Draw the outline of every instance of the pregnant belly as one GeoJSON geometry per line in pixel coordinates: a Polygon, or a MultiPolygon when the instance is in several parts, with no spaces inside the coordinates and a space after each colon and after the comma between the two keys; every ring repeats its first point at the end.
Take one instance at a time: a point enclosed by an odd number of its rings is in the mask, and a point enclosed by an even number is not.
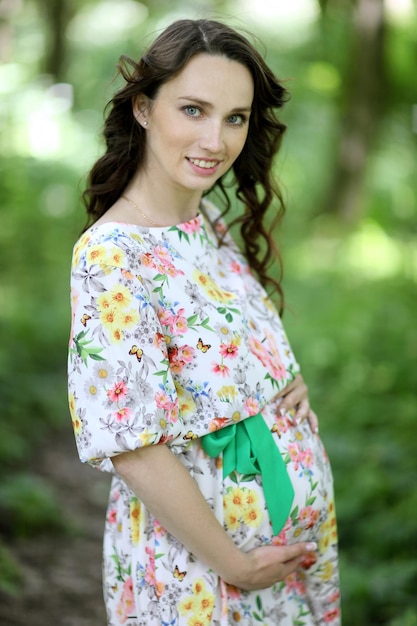
{"type": "MultiPolygon", "coordinates": [[[[295,427],[290,416],[276,419],[272,405],[264,414],[271,433],[286,465],[287,471],[294,489],[294,499],[286,522],[283,527],[277,534],[273,532],[262,486],[262,479],[260,475],[243,475],[235,472],[223,479],[223,525],[239,547],[246,551],[263,544],[283,545],[303,541],[322,541],[323,536],[329,535],[334,519],[333,489],[331,472],[327,456],[321,441],[310,429],[307,421],[295,427]]],[[[271,466],[270,471],[275,471],[271,466]]]]}

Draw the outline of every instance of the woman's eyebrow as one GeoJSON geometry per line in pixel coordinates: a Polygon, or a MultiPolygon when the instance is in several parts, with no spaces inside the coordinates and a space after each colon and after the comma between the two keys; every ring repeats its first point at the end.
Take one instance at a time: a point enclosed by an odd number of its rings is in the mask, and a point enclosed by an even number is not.
{"type": "MultiPolygon", "coordinates": [[[[178,98],[178,100],[186,100],[191,101],[205,108],[211,108],[209,109],[215,108],[213,104],[207,101],[202,100],[193,96],[183,96],[178,98]]],[[[252,109],[251,105],[246,107],[245,106],[243,107],[236,107],[232,109],[230,109],[234,112],[243,112],[250,113],[252,109]]]]}

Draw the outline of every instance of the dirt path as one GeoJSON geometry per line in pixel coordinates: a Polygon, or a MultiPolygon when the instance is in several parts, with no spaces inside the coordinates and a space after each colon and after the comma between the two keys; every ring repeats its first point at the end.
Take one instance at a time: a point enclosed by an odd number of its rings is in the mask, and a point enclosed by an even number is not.
{"type": "Polygon", "coordinates": [[[35,473],[48,480],[65,514],[79,531],[73,536],[60,537],[55,535],[36,537],[19,542],[11,548],[22,566],[24,579],[22,593],[16,598],[0,595],[0,626],[106,626],[106,621],[101,589],[101,554],[103,529],[110,477],[80,463],[77,456],[72,431],[64,429],[63,433],[46,444],[41,457],[37,460],[35,473]]]}

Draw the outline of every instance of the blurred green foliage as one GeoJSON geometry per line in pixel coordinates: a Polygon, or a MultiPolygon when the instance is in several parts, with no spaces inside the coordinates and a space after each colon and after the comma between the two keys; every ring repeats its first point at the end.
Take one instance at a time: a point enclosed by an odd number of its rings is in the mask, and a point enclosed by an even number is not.
{"type": "MultiPolygon", "coordinates": [[[[363,174],[361,213],[348,222],[337,211],[323,215],[321,208],[337,168],[335,153],[345,99],[354,22],[348,3],[326,3],[326,14],[288,37],[255,27],[278,74],[287,78],[292,97],[283,116],[289,128],[277,169],[284,186],[288,209],[280,240],[285,260],[286,328],[310,389],[311,403],[320,416],[321,433],[333,465],[339,522],[344,626],[415,626],[417,622],[417,525],[416,400],[417,342],[416,309],[417,255],[416,135],[412,133],[411,106],[417,102],[415,71],[417,24],[415,9],[405,21],[390,17],[386,27],[384,61],[386,86],[380,122],[363,174]]],[[[14,60],[0,68],[2,99],[0,134],[4,148],[0,157],[0,334],[0,392],[2,411],[0,430],[0,527],[0,589],[11,591],[19,585],[19,569],[11,551],[4,548],[7,539],[48,529],[64,529],[49,487],[32,476],[31,459],[42,452],[42,445],[69,420],[66,398],[66,352],[70,321],[68,286],[71,249],[85,222],[79,199],[84,175],[100,150],[98,140],[103,105],[112,93],[115,62],[121,53],[135,54],[145,36],[157,28],[168,7],[161,1],[145,20],[145,10],[111,39],[88,30],[95,21],[90,13],[99,2],[86,3],[71,3],[72,19],[68,26],[66,81],[74,87],[74,102],[53,90],[54,79],[42,74],[45,31],[35,2],[28,2],[24,12],[13,14],[14,60]],[[40,52],[32,55],[36,41],[40,52]]],[[[238,15],[224,2],[225,14],[238,15]]]]}

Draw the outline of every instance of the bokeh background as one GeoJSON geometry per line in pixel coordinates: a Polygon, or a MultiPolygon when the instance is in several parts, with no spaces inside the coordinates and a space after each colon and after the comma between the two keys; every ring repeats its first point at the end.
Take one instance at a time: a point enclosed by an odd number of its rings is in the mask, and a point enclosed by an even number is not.
{"type": "Polygon", "coordinates": [[[278,237],[285,261],[286,328],[310,389],[311,403],[320,416],[321,434],[333,463],[339,523],[344,626],[412,626],[417,624],[417,175],[417,12],[415,0],[67,0],[0,0],[0,520],[0,622],[6,624],[97,626],[104,623],[100,592],[100,545],[107,486],[106,478],[79,464],[74,447],[66,399],[66,354],[69,326],[69,266],[72,247],[85,222],[80,196],[88,169],[101,151],[100,133],[103,107],[117,86],[114,67],[121,53],[136,56],[161,28],[178,17],[215,17],[256,34],[269,63],[293,94],[282,115],[289,128],[276,166],[287,202],[287,216],[278,237]]]}

